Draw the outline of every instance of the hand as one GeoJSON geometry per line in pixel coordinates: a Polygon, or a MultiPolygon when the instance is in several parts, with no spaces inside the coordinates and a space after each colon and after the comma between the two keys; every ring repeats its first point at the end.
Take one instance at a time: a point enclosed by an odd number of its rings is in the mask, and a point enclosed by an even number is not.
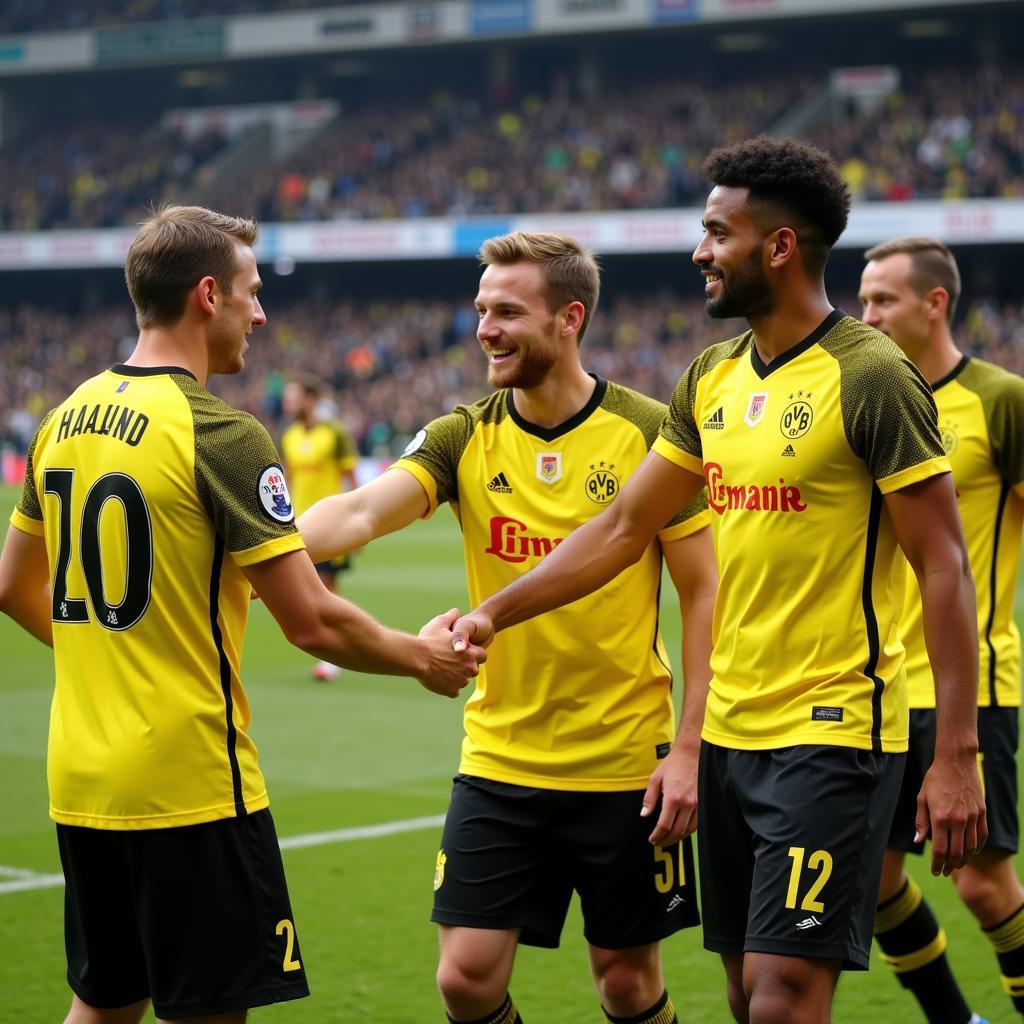
{"type": "Polygon", "coordinates": [[[479,665],[486,661],[487,654],[483,647],[466,642],[460,650],[456,650],[453,643],[452,625],[459,616],[459,609],[453,609],[434,618],[424,625],[418,634],[427,647],[428,667],[423,675],[417,677],[419,682],[430,691],[453,698],[457,696],[460,691],[479,671],[479,665]]]}
{"type": "Polygon", "coordinates": [[[673,746],[668,755],[660,761],[652,774],[643,798],[641,817],[652,815],[661,797],[661,812],[649,839],[651,845],[668,846],[695,831],[697,824],[697,751],[673,746]]]}
{"type": "Polygon", "coordinates": [[[921,842],[931,831],[932,853],[931,871],[933,875],[948,875],[966,864],[970,857],[984,846],[988,834],[985,803],[981,791],[980,774],[975,754],[971,753],[942,757],[937,756],[925,777],[917,802],[915,842],[921,842]]]}
{"type": "Polygon", "coordinates": [[[488,646],[493,641],[495,633],[493,622],[491,618],[477,609],[457,619],[451,627],[453,648],[457,651],[465,649],[471,641],[483,647],[488,646]]]}

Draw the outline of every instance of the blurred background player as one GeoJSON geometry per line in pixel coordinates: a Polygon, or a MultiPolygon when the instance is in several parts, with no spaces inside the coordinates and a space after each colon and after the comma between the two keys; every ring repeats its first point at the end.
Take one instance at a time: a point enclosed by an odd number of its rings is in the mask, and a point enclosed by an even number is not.
{"type": "MultiPolygon", "coordinates": [[[[959,268],[948,247],[931,237],[903,237],[869,248],[859,287],[864,321],[890,336],[931,383],[944,446],[951,465],[977,593],[979,639],[978,738],[989,831],[988,844],[952,876],[958,892],[994,947],[1005,988],[1018,1013],[1024,1013],[1024,891],[1012,860],[1019,841],[1017,752],[1020,693],[1021,641],[1013,616],[1024,510],[1024,380],[988,362],[964,355],[952,338],[951,327],[961,289],[959,268]]],[[[915,994],[930,1024],[962,1024],[974,1020],[945,956],[946,936],[916,882],[903,870],[906,852],[922,853],[923,843],[915,842],[916,793],[933,757],[935,740],[935,690],[925,642],[920,593],[916,581],[909,578],[901,634],[906,649],[910,715],[910,751],[884,865],[875,930],[885,960],[903,986],[915,994]]]]}
{"type": "Polygon", "coordinates": [[[822,1024],[828,1020],[840,970],[868,968],[876,888],[905,758],[907,712],[902,647],[889,642],[899,608],[890,582],[905,569],[901,546],[921,582],[938,699],[936,756],[921,788],[919,826],[934,829],[932,871],[950,873],[985,842],[984,809],[975,762],[977,639],[973,590],[949,471],[928,386],[895,344],[830,305],[823,280],[829,254],[847,224],[849,193],[828,153],[793,139],[761,137],[711,152],[704,171],[713,185],[702,216],[704,234],[692,257],[705,281],[706,311],[714,318],[745,317],[751,330],[707,349],[681,377],[653,450],[607,510],[576,530],[534,568],[452,626],[456,641],[479,639],[594,592],[635,561],[668,516],[707,484],[719,574],[711,680],[702,733],[698,840],[705,946],[723,957],[730,1010],[740,1024],[822,1024]]]}
{"type": "Polygon", "coordinates": [[[454,697],[474,672],[477,658],[452,662],[449,626],[457,612],[431,621],[417,638],[389,629],[320,585],[302,543],[275,447],[263,426],[206,390],[210,374],[237,374],[244,366],[249,334],[266,323],[255,256],[256,223],[198,207],[170,206],[149,217],[128,250],[125,273],[139,323],[138,342],[125,362],[89,379],[44,418],[31,445],[22,492],[0,555],[0,609],[54,650],[56,674],[47,756],[50,802],[64,874],[67,980],[74,993],[67,1024],[136,1024],[151,1001],[158,1018],[241,1024],[249,1007],[307,996],[308,990],[267,791],[249,729],[249,703],[238,672],[253,585],[289,639],[305,650],[364,671],[413,675],[435,692],[454,697]]]}
{"type": "MultiPolygon", "coordinates": [[[[343,423],[335,418],[324,418],[321,413],[321,383],[311,375],[288,381],[283,391],[283,412],[292,422],[285,430],[281,438],[281,451],[296,514],[300,515],[318,500],[356,487],[355,469],[358,463],[358,452],[349,432],[343,423]]],[[[322,582],[332,594],[341,592],[337,576],[350,567],[350,555],[346,554],[334,559],[318,562],[315,567],[322,582]]],[[[341,670],[337,665],[321,659],[312,669],[313,678],[326,681],[335,678],[341,670]]]]}
{"type": "MultiPolygon", "coordinates": [[[[631,570],[592,597],[498,638],[465,713],[466,734],[436,866],[433,920],[440,925],[439,987],[450,1021],[507,1024],[521,1020],[508,992],[517,944],[557,947],[573,890],[580,894],[592,976],[607,1018],[637,1024],[673,1024],[677,1017],[662,976],[658,940],[697,922],[690,835],[696,823],[696,760],[706,692],[715,578],[706,505],[702,495],[668,513],[631,570]],[[680,726],[674,742],[671,676],[658,625],[662,555],[679,594],[683,625],[684,696],[680,726]]],[[[665,405],[583,370],[579,349],[598,300],[600,276],[596,260],[573,239],[558,234],[517,232],[487,240],[481,252],[477,337],[487,356],[492,396],[432,421],[416,435],[393,470],[354,492],[322,501],[302,517],[301,531],[316,557],[352,549],[451,504],[462,529],[471,598],[475,601],[531,569],[574,529],[612,502],[647,453],[666,411],[665,405]]]]}

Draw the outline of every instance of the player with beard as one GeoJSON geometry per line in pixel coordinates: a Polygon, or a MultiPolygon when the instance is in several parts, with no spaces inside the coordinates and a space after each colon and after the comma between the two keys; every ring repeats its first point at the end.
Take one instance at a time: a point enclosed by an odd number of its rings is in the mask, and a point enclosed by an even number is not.
{"type": "Polygon", "coordinates": [[[917,830],[932,835],[932,871],[949,874],[984,844],[987,828],[976,763],[977,635],[974,595],[952,482],[928,386],[912,364],[886,336],[831,307],[822,281],[828,254],[846,225],[850,195],[829,155],[795,140],[762,137],[712,152],[704,168],[713,185],[703,216],[704,234],[692,257],[706,280],[707,311],[714,317],[744,316],[751,330],[703,352],[681,378],[654,449],[610,508],[571,535],[541,564],[454,625],[455,642],[489,640],[493,633],[591,593],[635,561],[669,513],[693,498],[706,478],[719,572],[711,682],[702,734],[699,846],[705,945],[722,955],[734,1019],[751,1024],[818,1024],[827,1021],[839,972],[867,968],[879,875],[907,749],[907,702],[904,655],[897,631],[906,555],[919,581],[936,692],[936,756],[918,795],[917,830]]]}
{"type": "MultiPolygon", "coordinates": [[[[669,1024],[677,1019],[662,978],[658,940],[697,921],[689,836],[695,825],[696,758],[706,691],[715,577],[706,503],[696,490],[688,502],[668,510],[631,569],[597,594],[498,638],[465,711],[466,735],[436,865],[433,920],[440,925],[439,987],[450,1020],[510,1024],[521,1019],[508,993],[517,943],[556,947],[573,890],[580,895],[594,983],[609,1021],[669,1024]],[[670,670],[657,625],[662,555],[681,599],[685,687],[680,728],[674,739],[670,670]]],[[[517,232],[487,241],[476,304],[493,395],[435,420],[422,429],[392,470],[354,492],[324,500],[299,519],[299,527],[314,558],[333,557],[451,504],[462,528],[471,597],[476,601],[535,566],[571,532],[617,499],[620,488],[647,455],[668,409],[662,404],[583,370],[579,347],[598,300],[599,272],[595,259],[569,237],[517,232]]]]}

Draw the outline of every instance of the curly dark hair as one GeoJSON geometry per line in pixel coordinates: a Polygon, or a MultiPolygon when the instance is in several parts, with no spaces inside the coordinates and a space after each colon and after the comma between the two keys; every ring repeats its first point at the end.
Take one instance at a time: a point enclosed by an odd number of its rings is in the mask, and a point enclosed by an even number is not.
{"type": "Polygon", "coordinates": [[[776,221],[781,217],[792,220],[805,255],[817,255],[816,262],[823,268],[830,250],[846,227],[851,200],[849,188],[843,180],[831,155],[822,149],[792,138],[778,138],[763,135],[711,151],[705,162],[703,171],[713,185],[748,188],[750,197],[767,218],[776,221]]]}

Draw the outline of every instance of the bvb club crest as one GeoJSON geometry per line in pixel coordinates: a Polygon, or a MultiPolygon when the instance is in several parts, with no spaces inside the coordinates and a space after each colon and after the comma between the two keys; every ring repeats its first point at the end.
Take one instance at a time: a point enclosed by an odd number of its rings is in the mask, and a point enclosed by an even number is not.
{"type": "Polygon", "coordinates": [[[545,484],[553,484],[562,478],[562,468],[561,453],[537,453],[536,475],[545,484]]]}
{"type": "Polygon", "coordinates": [[[813,419],[813,410],[806,400],[800,399],[790,403],[786,408],[780,420],[780,429],[784,437],[791,439],[801,438],[807,433],[811,426],[813,419]]]}
{"type": "Polygon", "coordinates": [[[958,434],[956,428],[958,424],[952,423],[947,421],[940,426],[941,440],[945,452],[948,456],[954,453],[958,445],[958,434]]]}
{"type": "Polygon", "coordinates": [[[750,427],[756,426],[762,418],[764,413],[768,396],[767,392],[752,393],[744,419],[745,423],[750,427]]]}
{"type": "Polygon", "coordinates": [[[436,892],[442,885],[444,880],[445,866],[447,858],[443,848],[438,853],[436,863],[433,888],[436,892]]]}
{"type": "Polygon", "coordinates": [[[590,472],[585,482],[585,490],[588,498],[600,505],[606,504],[616,496],[620,487],[620,483],[614,472],[614,464],[602,462],[590,465],[590,472]]]}

